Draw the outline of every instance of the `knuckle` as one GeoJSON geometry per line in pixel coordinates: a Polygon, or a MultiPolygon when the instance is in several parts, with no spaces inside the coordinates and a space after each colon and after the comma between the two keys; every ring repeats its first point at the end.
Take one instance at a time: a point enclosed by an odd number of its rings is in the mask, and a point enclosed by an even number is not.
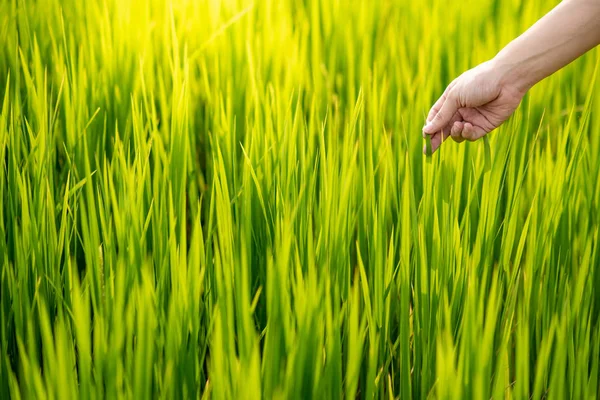
{"type": "Polygon", "coordinates": [[[459,88],[455,87],[454,87],[449,94],[449,99],[457,105],[463,104],[461,102],[460,96],[460,92],[459,88]]]}
{"type": "Polygon", "coordinates": [[[436,115],[434,119],[434,121],[439,122],[445,119],[445,112],[444,110],[440,110],[436,115]]]}

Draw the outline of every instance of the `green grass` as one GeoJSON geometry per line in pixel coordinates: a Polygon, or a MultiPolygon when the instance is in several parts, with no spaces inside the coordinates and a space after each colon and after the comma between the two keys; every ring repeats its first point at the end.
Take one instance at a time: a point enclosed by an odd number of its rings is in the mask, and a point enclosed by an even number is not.
{"type": "Polygon", "coordinates": [[[600,206],[600,84],[597,75],[600,53],[596,50],[534,88],[514,116],[485,142],[458,144],[449,141],[431,158],[423,156],[421,128],[430,106],[453,76],[487,59],[549,9],[557,1],[321,0],[202,1],[182,0],[4,0],[0,10],[0,398],[166,398],[283,398],[445,398],[588,399],[600,397],[600,262],[598,213],[600,206]]]}

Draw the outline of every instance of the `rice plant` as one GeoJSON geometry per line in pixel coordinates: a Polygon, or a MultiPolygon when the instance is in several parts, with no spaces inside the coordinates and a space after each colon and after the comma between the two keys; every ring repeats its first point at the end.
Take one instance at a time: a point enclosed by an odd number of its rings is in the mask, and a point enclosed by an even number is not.
{"type": "Polygon", "coordinates": [[[600,268],[599,232],[600,190],[600,53],[596,50],[534,87],[514,116],[485,142],[446,143],[431,157],[423,156],[421,128],[430,105],[454,76],[488,58],[555,5],[558,1],[468,0],[457,2],[433,0],[3,0],[0,11],[0,399],[193,398],[234,399],[441,398],[591,399],[600,397],[600,268]]]}

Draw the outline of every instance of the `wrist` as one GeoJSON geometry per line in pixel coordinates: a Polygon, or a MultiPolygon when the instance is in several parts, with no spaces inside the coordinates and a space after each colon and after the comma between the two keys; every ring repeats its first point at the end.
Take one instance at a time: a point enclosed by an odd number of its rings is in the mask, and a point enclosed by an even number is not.
{"type": "Polygon", "coordinates": [[[490,67],[497,78],[499,86],[505,89],[518,93],[522,96],[537,83],[532,77],[532,75],[527,71],[527,67],[521,62],[512,60],[503,53],[505,52],[499,52],[494,58],[489,61],[490,67]]]}

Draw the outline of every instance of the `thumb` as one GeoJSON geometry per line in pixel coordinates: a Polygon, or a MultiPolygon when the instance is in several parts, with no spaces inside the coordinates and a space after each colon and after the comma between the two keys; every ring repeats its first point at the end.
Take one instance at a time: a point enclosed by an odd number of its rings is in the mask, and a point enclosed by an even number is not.
{"type": "Polygon", "coordinates": [[[428,121],[427,125],[423,128],[423,132],[427,134],[433,134],[443,129],[451,120],[458,110],[459,106],[458,102],[457,97],[454,91],[451,91],[448,95],[446,99],[438,112],[431,121],[428,121]]]}

